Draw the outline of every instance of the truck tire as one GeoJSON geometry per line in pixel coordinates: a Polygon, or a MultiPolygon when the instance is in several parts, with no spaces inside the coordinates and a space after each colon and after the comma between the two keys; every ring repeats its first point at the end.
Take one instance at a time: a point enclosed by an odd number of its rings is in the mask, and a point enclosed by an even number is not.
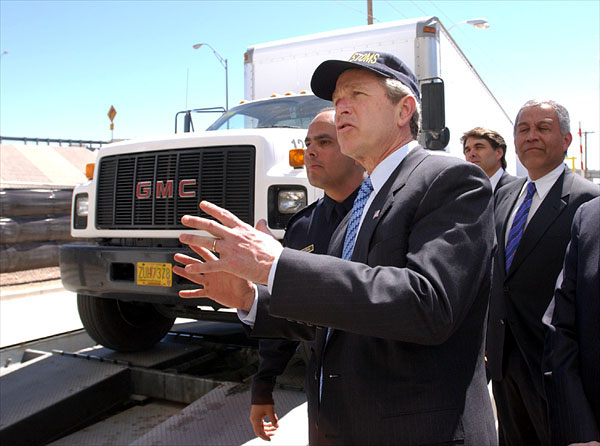
{"type": "Polygon", "coordinates": [[[144,350],[150,348],[164,337],[172,326],[175,319],[166,317],[159,313],[151,304],[135,302],[127,302],[81,294],[77,294],[78,311],[83,325],[90,337],[103,346],[121,352],[131,352],[144,350]]]}

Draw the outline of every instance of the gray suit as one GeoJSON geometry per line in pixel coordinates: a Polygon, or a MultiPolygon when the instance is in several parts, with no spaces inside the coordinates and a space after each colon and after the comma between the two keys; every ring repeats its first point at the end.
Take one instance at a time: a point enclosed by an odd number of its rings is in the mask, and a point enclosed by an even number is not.
{"type": "Polygon", "coordinates": [[[307,388],[311,443],[368,444],[436,444],[440,443],[495,444],[496,435],[483,362],[484,338],[494,241],[491,188],[481,168],[453,158],[429,155],[420,147],[411,151],[379,192],[365,215],[350,262],[330,256],[340,257],[348,216],[342,223],[332,239],[328,257],[285,249],[280,257],[271,297],[261,292],[254,335],[263,336],[283,335],[293,337],[295,328],[305,336],[315,324],[315,351],[309,369],[307,388]],[[296,326],[268,315],[302,321],[296,326]],[[319,373],[323,370],[322,394],[319,402],[319,373]],[[320,327],[333,327],[332,333],[326,343],[326,330],[320,327]]]}
{"type": "Polygon", "coordinates": [[[564,171],[552,187],[525,229],[509,271],[505,273],[505,236],[510,213],[514,207],[526,178],[519,179],[503,187],[496,197],[495,212],[496,230],[499,248],[495,259],[493,281],[487,337],[487,350],[488,366],[491,378],[494,382],[494,391],[501,428],[501,442],[505,431],[507,442],[531,444],[548,442],[548,430],[541,367],[544,338],[542,318],[554,292],[555,283],[562,266],[565,250],[569,240],[571,223],[578,206],[599,194],[599,187],[573,173],[565,166],[564,171]],[[523,425],[526,415],[531,419],[523,425]],[[515,416],[522,409],[524,414],[515,416]]]}
{"type": "Polygon", "coordinates": [[[518,179],[518,177],[513,176],[504,171],[500,179],[497,184],[495,189],[494,192],[495,196],[498,193],[499,189],[508,184],[518,179]]]}

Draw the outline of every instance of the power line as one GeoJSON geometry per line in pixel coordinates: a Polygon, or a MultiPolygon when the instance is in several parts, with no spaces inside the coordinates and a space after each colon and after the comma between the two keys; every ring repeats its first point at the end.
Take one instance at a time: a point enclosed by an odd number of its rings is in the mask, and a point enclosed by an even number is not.
{"type": "Polygon", "coordinates": [[[384,0],[386,4],[387,4],[395,11],[403,17],[403,18],[407,19],[410,18],[401,11],[397,9],[393,5],[390,1],[386,0],[384,0]]]}
{"type": "MultiPolygon", "coordinates": [[[[368,14],[367,14],[363,11],[356,8],[354,8],[346,4],[339,0],[331,0],[334,2],[338,3],[343,6],[354,11],[359,13],[362,15],[367,17],[368,19],[368,14]]],[[[371,16],[372,19],[378,22],[380,22],[380,20],[373,16],[371,16]]]]}
{"type": "Polygon", "coordinates": [[[416,7],[426,16],[428,15],[418,4],[418,3],[412,0],[409,1],[416,7]]]}
{"type": "Polygon", "coordinates": [[[443,10],[437,6],[433,0],[429,0],[430,2],[434,7],[436,9],[439,11],[441,16],[445,16],[443,17],[448,20],[449,27],[452,23],[455,23],[455,21],[445,14],[443,10]]]}

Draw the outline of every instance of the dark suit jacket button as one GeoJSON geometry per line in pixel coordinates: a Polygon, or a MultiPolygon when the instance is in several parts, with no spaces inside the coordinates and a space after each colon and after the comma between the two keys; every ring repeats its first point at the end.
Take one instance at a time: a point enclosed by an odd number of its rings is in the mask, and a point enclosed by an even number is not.
{"type": "Polygon", "coordinates": [[[504,319],[500,319],[500,324],[502,325],[506,324],[505,323],[504,319]]]}

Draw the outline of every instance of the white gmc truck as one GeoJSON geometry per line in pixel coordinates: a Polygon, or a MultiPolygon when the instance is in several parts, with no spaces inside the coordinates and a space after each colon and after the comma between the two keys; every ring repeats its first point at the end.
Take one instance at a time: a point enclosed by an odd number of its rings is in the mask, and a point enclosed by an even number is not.
{"type": "MultiPolygon", "coordinates": [[[[196,286],[172,273],[173,254],[186,249],[177,240],[183,229],[181,217],[187,214],[199,215],[198,203],[205,199],[229,210],[251,226],[264,217],[273,233],[281,237],[291,215],[320,196],[321,192],[308,184],[300,161],[307,127],[317,112],[332,104],[307,93],[290,94],[309,91],[310,77],[317,65],[327,59],[348,59],[355,51],[370,50],[394,53],[410,65],[422,85],[423,122],[419,141],[430,150],[463,157],[459,139],[463,132],[477,126],[487,126],[510,138],[513,123],[437,18],[426,17],[322,33],[249,47],[245,55],[245,94],[249,101],[227,111],[205,131],[173,135],[157,139],[128,141],[105,146],[99,151],[93,174],[88,182],[75,188],[73,195],[71,234],[79,241],[60,247],[61,278],[66,289],[76,292],[80,317],[90,336],[100,344],[119,351],[135,351],[150,347],[165,335],[177,317],[226,321],[236,321],[238,316],[207,299],[184,300],[178,297],[179,290],[196,286]],[[259,100],[275,92],[280,95],[259,100]]],[[[521,173],[512,149],[507,150],[510,173],[521,173]]],[[[185,111],[186,128],[193,122],[191,111],[185,111]]]]}

